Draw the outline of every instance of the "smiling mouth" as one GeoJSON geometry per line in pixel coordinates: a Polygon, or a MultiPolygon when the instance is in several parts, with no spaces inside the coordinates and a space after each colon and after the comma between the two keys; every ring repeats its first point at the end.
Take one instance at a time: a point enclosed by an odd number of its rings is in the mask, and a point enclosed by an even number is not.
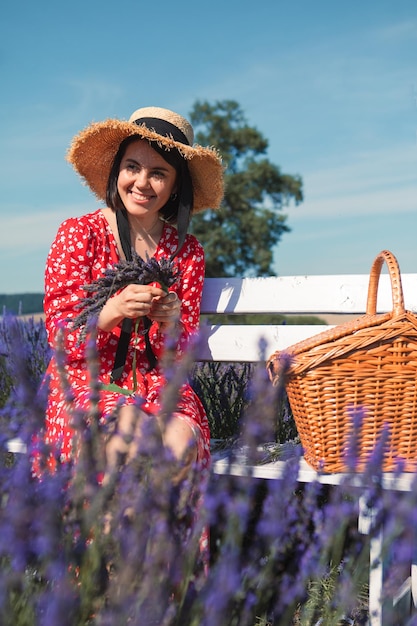
{"type": "Polygon", "coordinates": [[[140,201],[146,201],[150,200],[153,196],[151,195],[147,195],[136,193],[138,192],[131,191],[131,194],[134,199],[140,201]]]}

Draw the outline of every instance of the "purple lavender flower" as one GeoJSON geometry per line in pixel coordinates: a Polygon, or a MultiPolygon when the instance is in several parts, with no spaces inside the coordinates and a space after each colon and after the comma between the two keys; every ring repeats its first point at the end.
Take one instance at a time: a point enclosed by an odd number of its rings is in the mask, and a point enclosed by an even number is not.
{"type": "MultiPolygon", "coordinates": [[[[383,489],[382,463],[385,431],[358,482],[355,461],[361,414],[359,410],[353,417],[356,428],[347,457],[352,471],[338,487],[327,487],[318,482],[303,485],[298,482],[298,457],[286,461],[281,479],[267,481],[246,477],[210,475],[208,483],[201,485],[197,472],[179,487],[171,484],[173,459],[160,444],[160,436],[149,421],[138,459],[122,469],[112,484],[99,486],[96,477],[102,467],[100,448],[103,433],[98,422],[96,386],[92,385],[90,410],[84,414],[71,411],[83,451],[72,465],[58,463],[55,473],[46,472],[41,481],[33,477],[31,453],[49,454],[46,443],[31,445],[30,434],[36,431],[44,415],[43,396],[39,393],[27,362],[36,343],[35,326],[28,325],[29,337],[17,321],[0,322],[0,344],[8,355],[3,364],[5,372],[11,376],[12,387],[1,413],[0,440],[5,440],[8,433],[23,434],[29,446],[29,455],[16,456],[12,463],[0,463],[0,623],[85,626],[92,623],[103,626],[123,623],[136,624],[224,626],[253,626],[257,623],[289,626],[297,612],[301,623],[338,623],[341,615],[354,616],[359,609],[363,614],[355,623],[366,623],[366,597],[362,600],[369,567],[369,538],[358,533],[359,498],[373,513],[369,526],[371,539],[384,530],[383,552],[388,568],[383,594],[388,605],[408,574],[416,543],[417,511],[417,480],[409,493],[383,489]],[[212,528],[211,566],[205,576],[196,566],[201,528],[207,524],[212,528]],[[201,507],[198,522],[194,523],[193,515],[196,493],[201,507]]],[[[256,371],[250,389],[251,406],[246,416],[245,442],[255,449],[270,433],[274,418],[267,409],[272,402],[263,374],[256,371]]],[[[88,344],[91,373],[94,378],[96,349],[93,335],[88,344]]],[[[178,381],[173,370],[168,383],[175,386],[178,381]]],[[[400,623],[394,613],[389,623],[400,623]]],[[[65,401],[73,403],[68,391],[65,401]]]]}

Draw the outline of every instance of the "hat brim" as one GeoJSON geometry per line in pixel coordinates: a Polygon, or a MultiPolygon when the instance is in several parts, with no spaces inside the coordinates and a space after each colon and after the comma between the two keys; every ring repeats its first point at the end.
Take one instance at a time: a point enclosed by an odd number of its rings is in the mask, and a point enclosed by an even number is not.
{"type": "Polygon", "coordinates": [[[220,206],[224,192],[223,174],[224,170],[219,154],[214,148],[204,147],[197,145],[189,146],[176,141],[170,137],[161,135],[143,125],[117,120],[109,119],[105,121],[92,124],[78,134],[73,140],[67,154],[67,159],[100,201],[106,201],[107,184],[114,158],[122,141],[130,136],[135,136],[155,142],[160,146],[168,150],[177,149],[187,161],[193,186],[194,201],[193,206],[193,214],[208,208],[216,209],[220,206]]]}

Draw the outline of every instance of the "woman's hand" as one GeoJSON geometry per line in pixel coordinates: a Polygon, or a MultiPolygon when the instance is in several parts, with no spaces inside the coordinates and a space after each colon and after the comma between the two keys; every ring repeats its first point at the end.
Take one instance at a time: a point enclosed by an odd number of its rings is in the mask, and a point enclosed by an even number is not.
{"type": "Polygon", "coordinates": [[[156,298],[153,300],[149,316],[152,320],[158,322],[162,329],[177,322],[180,318],[181,306],[181,302],[176,293],[171,292],[160,298],[156,298]]]}
{"type": "Polygon", "coordinates": [[[110,331],[121,322],[124,318],[135,319],[139,317],[150,315],[155,302],[157,302],[164,298],[165,292],[158,287],[150,285],[140,285],[132,284],[127,286],[107,301],[100,313],[98,320],[98,324],[99,328],[106,331],[110,331]]]}

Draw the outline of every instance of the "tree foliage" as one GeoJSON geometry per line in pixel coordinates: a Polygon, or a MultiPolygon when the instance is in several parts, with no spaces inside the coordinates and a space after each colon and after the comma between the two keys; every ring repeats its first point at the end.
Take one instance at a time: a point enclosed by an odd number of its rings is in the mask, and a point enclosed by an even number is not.
{"type": "Polygon", "coordinates": [[[274,275],[273,264],[273,252],[283,233],[291,231],[286,223],[287,217],[281,210],[293,200],[296,204],[302,201],[302,182],[300,177],[283,174],[277,166],[270,162],[266,156],[268,142],[256,128],[249,126],[238,103],[231,100],[212,103],[196,101],[189,117],[196,131],[196,142],[205,145],[214,145],[219,151],[226,167],[225,176],[226,190],[221,209],[217,212],[207,211],[193,217],[191,229],[204,246],[206,255],[206,276],[263,276],[274,275]]]}

